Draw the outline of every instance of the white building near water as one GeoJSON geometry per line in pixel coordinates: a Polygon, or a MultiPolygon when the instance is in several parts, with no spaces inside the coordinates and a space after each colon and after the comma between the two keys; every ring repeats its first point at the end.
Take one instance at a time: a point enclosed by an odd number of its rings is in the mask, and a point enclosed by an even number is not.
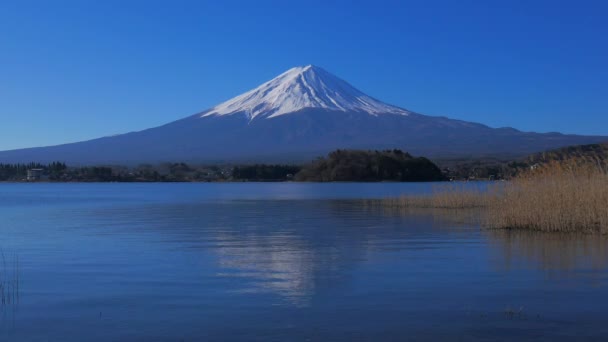
{"type": "Polygon", "coordinates": [[[27,180],[30,181],[36,181],[41,179],[43,175],[44,170],[42,169],[30,169],[28,170],[27,171],[27,180]]]}

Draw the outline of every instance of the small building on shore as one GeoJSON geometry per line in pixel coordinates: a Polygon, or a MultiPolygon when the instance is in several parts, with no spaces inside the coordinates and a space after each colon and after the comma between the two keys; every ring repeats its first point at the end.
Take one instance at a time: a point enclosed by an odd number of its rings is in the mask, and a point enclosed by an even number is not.
{"type": "Polygon", "coordinates": [[[41,179],[43,175],[44,171],[43,169],[30,169],[28,170],[27,171],[27,180],[30,181],[36,181],[41,179]]]}

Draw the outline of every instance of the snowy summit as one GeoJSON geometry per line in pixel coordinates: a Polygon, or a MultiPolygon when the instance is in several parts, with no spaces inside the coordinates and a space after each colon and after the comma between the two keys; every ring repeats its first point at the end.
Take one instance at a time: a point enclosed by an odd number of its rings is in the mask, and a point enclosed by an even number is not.
{"type": "Polygon", "coordinates": [[[256,88],[223,103],[201,114],[201,117],[244,113],[251,120],[258,117],[265,118],[271,118],[309,108],[314,108],[346,112],[363,112],[376,116],[380,114],[389,114],[410,115],[409,111],[381,102],[361,92],[343,80],[317,66],[310,65],[302,67],[295,67],[256,88]]]}

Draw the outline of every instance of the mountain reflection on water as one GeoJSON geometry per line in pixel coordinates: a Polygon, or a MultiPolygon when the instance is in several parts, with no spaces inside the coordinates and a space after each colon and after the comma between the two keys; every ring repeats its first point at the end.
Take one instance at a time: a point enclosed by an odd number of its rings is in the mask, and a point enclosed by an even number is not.
{"type": "Polygon", "coordinates": [[[487,237],[495,252],[500,254],[500,258],[503,262],[499,266],[504,270],[516,269],[519,263],[525,262],[533,265],[538,269],[544,271],[548,277],[566,277],[579,275],[583,272],[594,271],[603,271],[608,269],[608,237],[592,234],[550,233],[523,231],[498,231],[494,230],[487,233],[487,237]]]}
{"type": "Polygon", "coordinates": [[[369,254],[375,251],[393,251],[405,248],[436,248],[425,241],[429,229],[441,229],[431,217],[412,217],[408,219],[384,217],[382,221],[362,208],[359,201],[342,200],[324,201],[307,200],[299,201],[262,201],[240,200],[190,205],[166,206],[151,206],[139,208],[118,208],[87,213],[101,218],[110,217],[131,228],[127,231],[114,229],[114,233],[131,233],[134,229],[151,234],[158,233],[164,243],[176,243],[190,249],[209,250],[215,255],[219,269],[217,276],[240,279],[244,286],[234,292],[251,293],[270,291],[282,296],[289,302],[296,305],[307,305],[312,296],[325,288],[338,288],[349,281],[349,274],[357,263],[365,262],[369,254]]]}
{"type": "Polygon", "coordinates": [[[112,209],[108,211],[93,211],[94,216],[109,217],[151,234],[158,233],[164,243],[177,243],[192,248],[212,251],[219,270],[215,276],[240,279],[243,286],[233,291],[237,293],[254,293],[273,292],[285,298],[288,303],[306,307],[315,293],[327,288],[337,289],[351,281],[350,272],[375,253],[440,249],[444,245],[474,242],[488,247],[492,267],[502,272],[523,267],[536,269],[551,277],[570,277],[572,272],[587,270],[604,271],[608,269],[608,239],[602,236],[582,234],[553,234],[516,230],[483,230],[478,223],[471,224],[480,213],[443,210],[416,210],[400,211],[368,206],[366,201],[352,200],[281,200],[277,201],[230,200],[222,202],[187,205],[112,209]],[[128,223],[133,217],[137,221],[128,223]]]}

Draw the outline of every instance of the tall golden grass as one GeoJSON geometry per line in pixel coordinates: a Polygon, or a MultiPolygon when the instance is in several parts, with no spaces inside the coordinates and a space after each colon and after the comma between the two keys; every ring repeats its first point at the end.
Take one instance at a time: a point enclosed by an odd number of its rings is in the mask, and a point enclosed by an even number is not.
{"type": "Polygon", "coordinates": [[[601,163],[593,164],[574,161],[553,162],[521,175],[505,185],[498,196],[488,204],[488,226],[495,228],[525,228],[543,231],[561,232],[580,231],[598,231],[604,233],[608,232],[608,176],[605,165],[601,163]]]}
{"type": "Polygon", "coordinates": [[[487,207],[489,198],[496,193],[491,189],[473,188],[464,183],[451,183],[443,185],[437,185],[433,187],[431,194],[418,196],[412,195],[403,196],[399,198],[394,198],[382,200],[385,206],[403,208],[427,208],[450,209],[470,209],[474,208],[487,207]]]}
{"type": "Polygon", "coordinates": [[[384,205],[406,208],[434,208],[461,209],[482,208],[484,226],[491,228],[517,228],[553,232],[595,232],[608,233],[608,176],[606,164],[601,162],[591,163],[578,160],[569,160],[544,164],[521,174],[512,180],[489,186],[487,189],[472,189],[463,185],[452,185],[436,188],[429,196],[406,196],[401,198],[385,200],[384,205]]]}

